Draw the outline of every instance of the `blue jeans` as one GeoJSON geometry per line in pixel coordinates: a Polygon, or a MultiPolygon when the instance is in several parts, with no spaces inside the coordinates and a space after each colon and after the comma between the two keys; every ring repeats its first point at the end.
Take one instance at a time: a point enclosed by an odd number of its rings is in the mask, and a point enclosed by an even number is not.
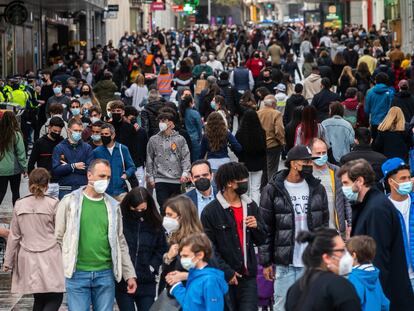
{"type": "Polygon", "coordinates": [[[277,265],[275,273],[274,292],[274,302],[275,302],[273,310],[276,311],[285,311],[285,306],[286,296],[289,288],[302,276],[304,269],[305,268],[289,266],[277,265]]]}
{"type": "Polygon", "coordinates": [[[112,269],[95,272],[74,271],[72,278],[66,278],[65,283],[66,281],[67,300],[69,311],[89,311],[92,302],[93,310],[106,311],[112,311],[115,297],[115,283],[112,269]]]}
{"type": "Polygon", "coordinates": [[[411,278],[410,280],[413,291],[414,293],[414,278],[411,278]]]}

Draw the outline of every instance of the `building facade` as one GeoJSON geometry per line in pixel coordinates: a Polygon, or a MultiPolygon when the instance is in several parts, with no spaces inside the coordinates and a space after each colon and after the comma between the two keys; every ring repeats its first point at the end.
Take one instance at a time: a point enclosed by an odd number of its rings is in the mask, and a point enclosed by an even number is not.
{"type": "MultiPolygon", "coordinates": [[[[88,58],[91,56],[90,49],[98,44],[104,44],[106,40],[105,33],[105,23],[104,16],[106,0],[77,0],[71,1],[49,0],[26,0],[24,4],[27,14],[27,19],[22,25],[13,25],[2,18],[0,24],[0,75],[4,77],[18,73],[23,73],[27,70],[36,70],[48,66],[48,53],[51,49],[53,44],[57,43],[63,49],[72,46],[78,51],[84,49],[88,58]]],[[[13,1],[0,0],[0,12],[5,9],[13,1]]]]}

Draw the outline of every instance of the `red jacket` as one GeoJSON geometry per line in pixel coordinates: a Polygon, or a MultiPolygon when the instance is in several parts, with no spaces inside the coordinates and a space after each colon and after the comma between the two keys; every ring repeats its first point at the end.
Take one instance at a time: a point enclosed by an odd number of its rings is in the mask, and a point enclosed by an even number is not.
{"type": "Polygon", "coordinates": [[[253,77],[256,78],[258,77],[261,71],[265,66],[265,60],[260,58],[250,58],[246,63],[246,67],[251,70],[252,74],[253,77]]]}

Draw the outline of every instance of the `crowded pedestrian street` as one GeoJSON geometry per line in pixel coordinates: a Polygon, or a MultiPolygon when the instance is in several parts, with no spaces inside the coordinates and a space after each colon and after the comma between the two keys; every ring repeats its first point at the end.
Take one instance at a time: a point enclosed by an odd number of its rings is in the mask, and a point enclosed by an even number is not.
{"type": "Polygon", "coordinates": [[[414,308],[414,23],[412,3],[395,0],[318,1],[178,0],[137,1],[133,0],[0,0],[0,243],[0,311],[410,311],[414,308]]]}

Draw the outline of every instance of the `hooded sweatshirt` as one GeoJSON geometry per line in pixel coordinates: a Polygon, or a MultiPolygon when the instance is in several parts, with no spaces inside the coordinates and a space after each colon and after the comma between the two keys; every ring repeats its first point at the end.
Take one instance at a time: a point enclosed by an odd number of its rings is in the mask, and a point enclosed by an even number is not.
{"type": "Polygon", "coordinates": [[[190,269],[187,282],[185,287],[181,282],[172,288],[171,293],[177,300],[182,307],[183,311],[213,311],[224,310],[224,296],[228,290],[228,286],[224,278],[224,273],[220,270],[208,267],[201,269],[190,269]]]}
{"type": "Polygon", "coordinates": [[[303,81],[303,85],[304,89],[303,90],[303,94],[306,100],[310,101],[309,102],[313,99],[314,95],[321,91],[321,75],[312,73],[303,81]]]}
{"type": "Polygon", "coordinates": [[[382,311],[389,310],[390,302],[384,294],[379,280],[379,270],[371,264],[367,264],[365,265],[355,266],[349,276],[348,279],[354,286],[361,301],[362,311],[377,311],[375,310],[382,311]]]}
{"type": "Polygon", "coordinates": [[[368,91],[366,96],[364,109],[366,114],[370,115],[371,125],[379,125],[383,120],[387,114],[393,100],[394,94],[393,90],[385,84],[379,83],[381,84],[376,84],[373,88],[368,91]]]}

